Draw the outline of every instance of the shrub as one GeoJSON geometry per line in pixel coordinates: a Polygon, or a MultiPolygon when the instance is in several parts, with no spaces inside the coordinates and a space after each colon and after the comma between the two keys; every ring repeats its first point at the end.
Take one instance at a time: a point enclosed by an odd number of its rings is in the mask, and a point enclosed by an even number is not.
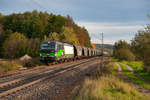
{"type": "Polygon", "coordinates": [[[121,48],[123,49],[119,49],[117,54],[117,58],[120,60],[134,61],[135,59],[135,55],[128,49],[127,49],[121,48]]]}
{"type": "Polygon", "coordinates": [[[33,60],[25,60],[21,62],[23,63],[21,64],[25,67],[29,67],[28,68],[35,66],[35,64],[31,61],[33,60]]]}
{"type": "Polygon", "coordinates": [[[40,62],[40,58],[32,58],[34,59],[26,60],[22,61],[22,66],[30,68],[31,67],[35,67],[39,65],[44,65],[42,64],[44,63],[40,62]]]}

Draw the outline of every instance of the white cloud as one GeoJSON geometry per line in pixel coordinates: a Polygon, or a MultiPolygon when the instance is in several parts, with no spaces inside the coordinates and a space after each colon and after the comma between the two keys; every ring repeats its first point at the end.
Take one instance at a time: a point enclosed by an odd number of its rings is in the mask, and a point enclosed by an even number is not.
{"type": "Polygon", "coordinates": [[[127,41],[130,42],[130,41],[134,36],[137,31],[143,29],[144,25],[144,22],[136,21],[138,22],[125,22],[119,23],[113,22],[107,23],[109,22],[89,22],[77,21],[77,24],[81,25],[79,26],[83,26],[89,31],[91,38],[92,42],[97,43],[97,42],[100,43],[100,37],[101,39],[100,33],[104,32],[104,42],[109,44],[113,44],[116,41],[122,39],[127,41]]]}

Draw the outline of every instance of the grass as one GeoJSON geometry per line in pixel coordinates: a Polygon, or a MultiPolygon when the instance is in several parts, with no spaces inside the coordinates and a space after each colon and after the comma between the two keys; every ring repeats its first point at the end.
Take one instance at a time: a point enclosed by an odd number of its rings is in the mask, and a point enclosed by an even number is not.
{"type": "Polygon", "coordinates": [[[116,75],[114,75],[116,72],[117,68],[116,64],[112,65],[111,64],[112,69],[110,68],[112,73],[108,74],[104,74],[97,79],[93,78],[90,78],[92,77],[86,79],[81,90],[80,91],[78,96],[77,96],[76,100],[150,100],[150,98],[138,92],[134,87],[135,86],[129,85],[131,84],[126,83],[118,78],[116,75]]]}
{"type": "Polygon", "coordinates": [[[115,57],[110,57],[110,60],[114,62],[117,62],[119,60],[114,58],[115,57]]]}
{"type": "Polygon", "coordinates": [[[4,72],[13,71],[11,70],[16,70],[23,67],[28,67],[26,68],[34,67],[42,65],[44,65],[44,63],[40,62],[40,58],[34,58],[30,60],[19,61],[21,60],[14,60],[8,61],[10,60],[0,61],[0,73],[4,72]]]}
{"type": "Polygon", "coordinates": [[[141,61],[122,61],[122,63],[126,64],[132,67],[135,71],[139,70],[143,70],[143,62],[141,61]]]}
{"type": "Polygon", "coordinates": [[[23,66],[15,61],[0,61],[0,72],[6,72],[18,69],[22,67],[23,67],[23,66]]]}
{"type": "Polygon", "coordinates": [[[126,66],[120,63],[119,63],[122,68],[124,74],[129,78],[135,83],[138,85],[142,86],[142,87],[147,89],[150,90],[150,84],[146,83],[145,81],[141,80],[134,75],[134,74],[130,72],[126,66]]]}
{"type": "Polygon", "coordinates": [[[145,71],[143,67],[144,65],[142,61],[129,61],[131,62],[127,61],[122,61],[122,63],[126,64],[133,68],[136,73],[140,76],[146,80],[149,80],[150,82],[150,74],[145,71]]]}
{"type": "Polygon", "coordinates": [[[118,70],[118,68],[116,64],[117,63],[112,64],[113,68],[111,70],[113,71],[111,71],[114,76],[118,70]]]}

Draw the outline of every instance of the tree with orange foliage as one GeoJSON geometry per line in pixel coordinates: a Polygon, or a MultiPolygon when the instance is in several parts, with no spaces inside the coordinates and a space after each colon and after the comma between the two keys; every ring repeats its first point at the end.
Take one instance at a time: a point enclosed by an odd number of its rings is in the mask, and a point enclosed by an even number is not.
{"type": "Polygon", "coordinates": [[[91,43],[91,47],[94,49],[96,49],[96,47],[94,43],[91,43]]]}

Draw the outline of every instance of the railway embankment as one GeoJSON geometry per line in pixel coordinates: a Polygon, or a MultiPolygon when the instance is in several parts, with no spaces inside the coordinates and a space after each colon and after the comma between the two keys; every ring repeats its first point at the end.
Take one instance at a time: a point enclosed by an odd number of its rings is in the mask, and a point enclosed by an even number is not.
{"type": "Polygon", "coordinates": [[[24,73],[20,73],[9,76],[5,76],[0,78],[0,99],[3,100],[43,100],[41,99],[48,100],[60,100],[67,99],[69,100],[72,96],[78,87],[81,81],[83,81],[85,76],[89,74],[92,71],[96,69],[99,64],[100,58],[95,57],[93,58],[85,59],[69,62],[65,62],[67,63],[53,65],[41,68],[34,70],[27,71],[24,73]]]}

